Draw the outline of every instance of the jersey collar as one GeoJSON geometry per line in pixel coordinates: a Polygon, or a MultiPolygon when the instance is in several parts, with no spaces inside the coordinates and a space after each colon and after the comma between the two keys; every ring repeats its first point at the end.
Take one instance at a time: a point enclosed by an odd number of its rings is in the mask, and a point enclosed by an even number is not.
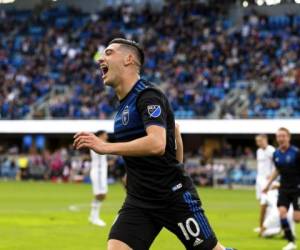
{"type": "Polygon", "coordinates": [[[125,101],[130,95],[134,90],[139,82],[143,80],[141,79],[137,80],[137,81],[126,95],[127,96],[123,97],[120,101],[120,104],[124,103],[125,101]]]}

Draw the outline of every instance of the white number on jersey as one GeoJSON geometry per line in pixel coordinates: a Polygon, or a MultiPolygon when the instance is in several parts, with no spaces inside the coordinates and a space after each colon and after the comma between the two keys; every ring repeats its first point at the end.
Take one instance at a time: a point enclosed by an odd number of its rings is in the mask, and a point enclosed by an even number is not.
{"type": "Polygon", "coordinates": [[[186,240],[190,240],[190,236],[195,237],[199,236],[200,232],[200,228],[196,220],[195,219],[191,217],[192,218],[188,218],[185,223],[185,227],[183,223],[178,223],[178,225],[183,233],[184,236],[186,240]],[[194,229],[192,229],[191,225],[193,224],[194,225],[194,229]]]}

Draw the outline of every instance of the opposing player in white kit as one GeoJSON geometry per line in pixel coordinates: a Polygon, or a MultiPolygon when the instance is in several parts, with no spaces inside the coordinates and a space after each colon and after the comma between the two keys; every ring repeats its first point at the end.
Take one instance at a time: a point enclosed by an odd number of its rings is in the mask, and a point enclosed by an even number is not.
{"type": "MultiPolygon", "coordinates": [[[[108,165],[107,160],[107,155],[100,155],[96,153],[92,150],[90,150],[91,160],[91,168],[90,175],[94,197],[94,199],[91,204],[91,210],[89,220],[92,224],[103,227],[107,224],[100,218],[100,211],[102,203],[106,196],[108,190],[107,185],[107,169],[108,165]]],[[[108,134],[104,131],[99,131],[94,134],[104,141],[108,141],[108,134]]]]}
{"type": "MultiPolygon", "coordinates": [[[[278,191],[279,183],[274,183],[272,189],[268,191],[265,197],[260,203],[266,206],[266,211],[265,218],[263,223],[263,227],[261,229],[261,236],[264,237],[272,237],[278,235],[281,231],[280,215],[278,209],[277,205],[278,195],[278,191]]],[[[295,224],[293,218],[293,206],[290,206],[288,214],[288,220],[290,224],[292,232],[295,234],[295,224]]]]}
{"type": "Polygon", "coordinates": [[[255,229],[255,233],[256,232],[260,233],[263,226],[263,221],[264,223],[267,208],[267,204],[266,206],[265,201],[267,199],[266,194],[262,192],[263,190],[266,186],[274,168],[273,158],[273,154],[275,150],[274,146],[268,145],[268,139],[266,135],[262,134],[261,135],[257,135],[255,139],[258,147],[256,158],[257,158],[257,167],[256,190],[256,197],[260,204],[260,208],[259,227],[255,229]]]}

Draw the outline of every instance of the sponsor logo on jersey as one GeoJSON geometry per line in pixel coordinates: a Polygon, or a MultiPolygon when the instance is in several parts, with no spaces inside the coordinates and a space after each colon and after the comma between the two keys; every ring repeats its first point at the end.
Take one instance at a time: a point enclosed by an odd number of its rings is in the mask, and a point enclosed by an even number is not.
{"type": "Polygon", "coordinates": [[[172,187],[172,191],[174,192],[182,188],[182,183],[177,184],[176,186],[172,187]]]}
{"type": "Polygon", "coordinates": [[[279,157],[276,157],[275,160],[277,162],[279,162],[279,157]]]}
{"type": "Polygon", "coordinates": [[[204,241],[198,238],[197,237],[194,243],[193,242],[193,247],[195,247],[199,245],[204,241]]]}
{"type": "Polygon", "coordinates": [[[160,105],[148,105],[147,107],[148,113],[151,118],[156,118],[160,116],[161,114],[161,109],[160,105]]]}
{"type": "Polygon", "coordinates": [[[129,108],[130,107],[126,106],[123,111],[122,114],[122,123],[125,127],[128,123],[129,121],[129,108]]]}

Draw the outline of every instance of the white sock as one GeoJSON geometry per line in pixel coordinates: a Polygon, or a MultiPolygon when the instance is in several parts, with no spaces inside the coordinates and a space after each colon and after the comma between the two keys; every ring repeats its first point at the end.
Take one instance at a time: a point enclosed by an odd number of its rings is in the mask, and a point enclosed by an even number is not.
{"type": "Polygon", "coordinates": [[[92,220],[96,220],[99,219],[100,214],[101,202],[97,200],[93,200],[93,202],[91,204],[91,210],[90,217],[92,220]]]}

